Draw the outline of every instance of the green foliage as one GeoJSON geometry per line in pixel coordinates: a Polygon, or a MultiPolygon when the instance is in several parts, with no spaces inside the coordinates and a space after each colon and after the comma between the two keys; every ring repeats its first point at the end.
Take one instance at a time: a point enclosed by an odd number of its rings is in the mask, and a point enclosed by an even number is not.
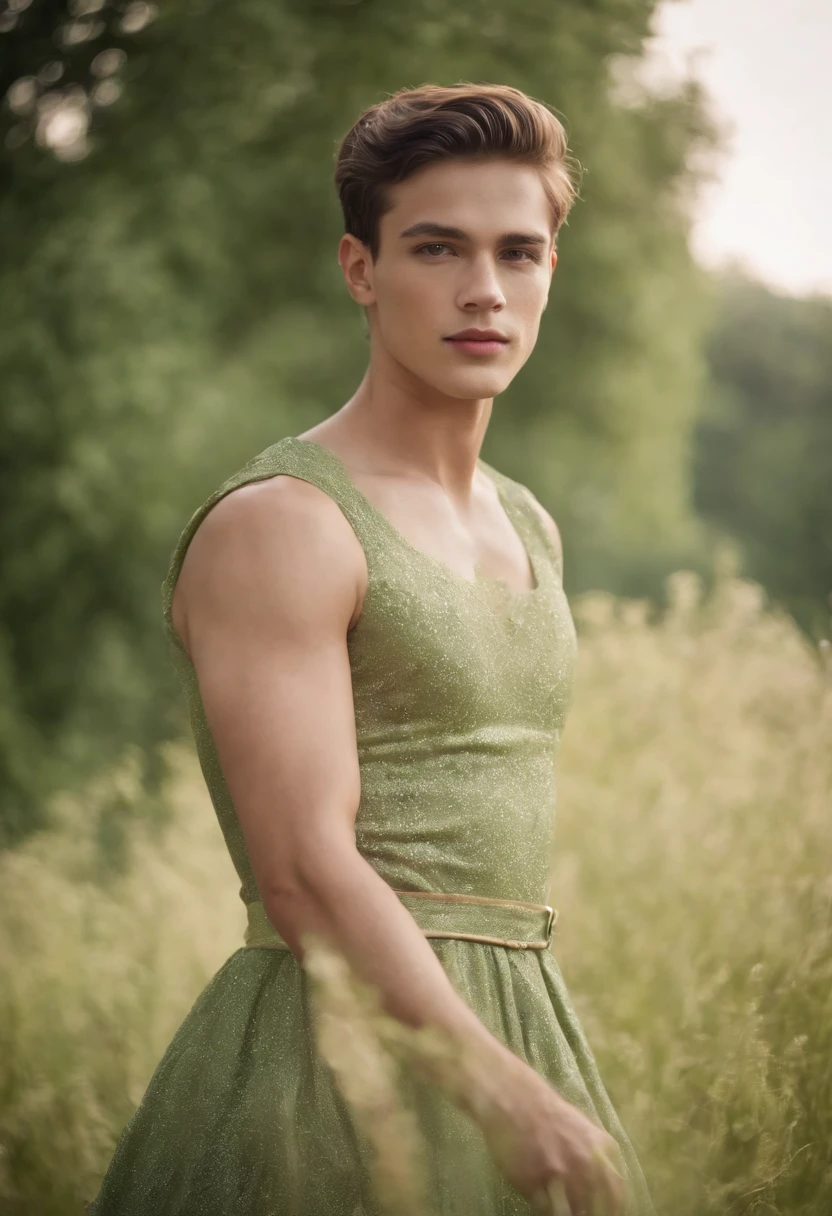
{"type": "Polygon", "coordinates": [[[727,274],[719,282],[719,307],[707,347],[714,394],[704,405],[697,433],[695,472],[696,506],[714,530],[733,537],[741,548],[745,570],[783,604],[810,634],[818,638],[829,635],[829,610],[832,605],[832,300],[824,298],[795,299],[772,291],[738,274],[727,274]]]}
{"type": "MultiPolygon", "coordinates": [[[[622,83],[648,32],[655,0],[524,0],[523,4],[356,3],[244,0],[232,8],[212,0],[165,6],[146,32],[122,41],[124,95],[92,116],[88,156],[65,164],[31,142],[5,153],[0,225],[15,236],[0,271],[0,330],[3,557],[0,572],[0,673],[8,706],[0,731],[2,839],[13,841],[47,820],[50,791],[77,787],[118,762],[126,747],[140,748],[151,793],[162,771],[159,747],[182,728],[182,708],[162,640],[159,589],[177,535],[200,500],[253,453],[333,412],[350,396],[367,363],[360,316],[345,293],[335,255],[342,224],[332,180],[334,147],[363,107],[398,88],[427,81],[498,80],[519,86],[557,107],[585,169],[583,197],[562,237],[551,301],[534,358],[496,408],[483,456],[530,484],[563,525],[567,586],[657,587],[669,562],[694,555],[699,538],[687,510],[688,442],[698,390],[702,303],[686,245],[689,152],[707,141],[707,124],[695,89],[653,99],[622,83]]],[[[88,48],[73,67],[79,87],[93,69],[88,48]]],[[[38,56],[16,42],[24,71],[34,72],[38,56]]]]}
{"type": "MultiPolygon", "coordinates": [[[[96,114],[120,98],[122,87],[120,74],[135,35],[154,19],[155,6],[142,0],[111,3],[106,0],[11,0],[0,13],[0,93],[7,101],[0,121],[6,160],[31,141],[48,148],[61,160],[70,161],[82,158],[88,150],[88,129],[96,114]]],[[[0,174],[4,166],[0,151],[0,174]]]]}

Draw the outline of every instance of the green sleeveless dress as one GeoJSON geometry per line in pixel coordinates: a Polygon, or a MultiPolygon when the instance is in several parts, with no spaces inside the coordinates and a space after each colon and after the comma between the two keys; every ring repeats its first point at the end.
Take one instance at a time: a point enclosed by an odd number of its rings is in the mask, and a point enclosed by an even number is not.
{"type": "MultiPolygon", "coordinates": [[[[196,674],[171,623],[171,599],[186,549],[203,517],[224,495],[245,484],[284,473],[314,484],[337,502],[365,551],[369,576],[362,614],[348,635],[361,780],[356,845],[414,915],[457,989],[491,1032],[618,1141],[629,1175],[628,1215],[655,1216],[639,1162],[605,1089],[552,951],[549,883],[556,791],[555,763],[572,689],[578,641],[561,581],[560,562],[523,486],[480,460],[530,558],[536,586],[519,594],[497,579],[469,580],[412,546],[354,485],[342,461],[316,442],[290,436],[267,448],[222,484],[192,516],[177,543],[162,590],[165,628],[188,705],[200,763],[240,884],[249,919],[244,944],[229,957],[203,990],[169,1045],[136,1112],[124,1129],[88,1216],[379,1216],[368,1149],[328,1066],[315,1050],[308,977],[266,917],[200,699],[196,674]]],[[[439,1092],[423,1092],[416,1111],[428,1158],[431,1211],[437,1216],[529,1216],[532,1207],[497,1171],[479,1127],[439,1092]]]]}

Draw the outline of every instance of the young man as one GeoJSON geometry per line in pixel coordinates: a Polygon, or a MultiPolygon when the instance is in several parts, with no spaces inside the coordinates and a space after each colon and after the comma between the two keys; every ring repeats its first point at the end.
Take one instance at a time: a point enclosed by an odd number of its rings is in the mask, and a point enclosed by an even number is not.
{"type": "Polygon", "coordinates": [[[181,537],[163,590],[170,638],[189,701],[201,762],[241,883],[249,918],[248,942],[226,962],[182,1025],[122,1139],[92,1212],[97,1216],[145,1212],[325,1216],[377,1212],[359,1138],[325,1067],[314,1054],[301,940],[310,931],[331,942],[404,1024],[437,1027],[461,1043],[476,1044],[487,1068],[467,1076],[455,1106],[423,1092],[418,1116],[429,1148],[432,1212],[488,1215],[570,1211],[653,1212],[638,1162],[606,1094],[549,946],[553,916],[547,897],[554,796],[554,761],[570,696],[576,639],[562,587],[562,554],[557,525],[526,488],[486,465],[479,456],[495,397],[509,385],[534,348],[557,259],[555,239],[574,198],[563,128],[547,108],[510,87],[465,85],[404,90],[362,114],[341,145],[335,174],[347,228],[338,255],[349,294],[365,311],[372,349],[366,374],[352,397],[326,421],[257,455],[198,508],[181,537]]]}

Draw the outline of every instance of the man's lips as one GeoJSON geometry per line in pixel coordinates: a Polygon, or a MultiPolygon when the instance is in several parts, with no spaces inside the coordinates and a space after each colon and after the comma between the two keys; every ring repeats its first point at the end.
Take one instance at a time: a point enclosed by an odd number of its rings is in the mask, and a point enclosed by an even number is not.
{"type": "Polygon", "coordinates": [[[443,340],[462,352],[478,355],[496,354],[501,352],[509,344],[506,338],[498,338],[451,337],[443,340]]]}
{"type": "Polygon", "coordinates": [[[482,330],[472,327],[458,332],[454,335],[449,336],[448,340],[456,341],[463,340],[490,341],[489,340],[499,341],[504,343],[508,341],[507,336],[500,331],[491,328],[482,330]]]}

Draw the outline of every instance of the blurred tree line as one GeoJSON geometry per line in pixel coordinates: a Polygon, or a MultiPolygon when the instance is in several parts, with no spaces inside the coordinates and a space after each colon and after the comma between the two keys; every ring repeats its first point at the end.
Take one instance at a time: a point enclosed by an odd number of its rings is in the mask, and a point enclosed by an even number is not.
{"type": "Polygon", "coordinates": [[[739,545],[745,574],[764,585],[771,597],[784,605],[812,638],[828,637],[832,596],[832,298],[820,296],[803,299],[779,294],[737,272],[726,272],[716,282],[717,310],[705,344],[710,378],[694,436],[694,507],[714,533],[731,536],[739,545]]]}
{"type": "MultiPolygon", "coordinates": [[[[47,822],[50,795],[100,777],[126,756],[139,763],[144,813],[163,814],[164,744],[184,729],[184,710],[164,646],[159,589],[175,539],[197,504],[254,452],[331,414],[353,393],[369,355],[359,316],[343,288],[335,253],[342,228],[332,176],[335,145],[364,107],[401,87],[431,81],[503,81],[554,105],[585,170],[580,199],[559,239],[560,258],[534,357],[495,406],[483,456],[530,486],[558,519],[564,537],[567,591],[599,586],[661,598],[664,575],[683,565],[708,574],[715,537],[735,537],[751,572],[815,629],[832,580],[829,540],[830,493],[820,447],[830,425],[829,305],[781,302],[754,284],[715,285],[690,259],[687,238],[698,181],[718,135],[695,82],[658,96],[639,86],[637,70],[656,0],[501,0],[497,3],[367,0],[172,0],[160,10],[138,0],[0,0],[0,87],[5,98],[0,159],[0,319],[2,566],[0,570],[0,842],[10,844],[47,822]]],[[[122,825],[135,804],[114,792],[99,825],[102,851],[118,863],[122,825]]]]}

